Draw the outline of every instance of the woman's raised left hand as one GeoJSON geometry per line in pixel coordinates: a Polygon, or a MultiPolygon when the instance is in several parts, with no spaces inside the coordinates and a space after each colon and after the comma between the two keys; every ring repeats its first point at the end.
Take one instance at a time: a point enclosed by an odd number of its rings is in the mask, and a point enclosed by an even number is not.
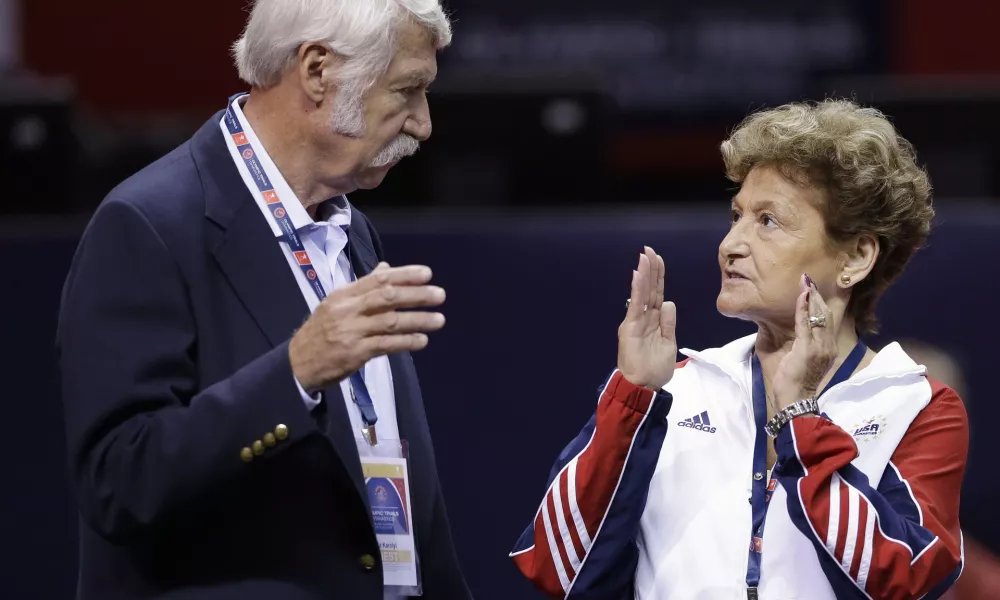
{"type": "Polygon", "coordinates": [[[812,280],[804,273],[800,279],[800,293],[796,303],[795,326],[795,338],[792,349],[779,363],[774,379],[772,393],[775,412],[797,401],[816,396],[820,384],[835,361],[838,353],[835,325],[832,314],[812,280]],[[810,318],[819,320],[814,324],[810,323],[810,318]]]}

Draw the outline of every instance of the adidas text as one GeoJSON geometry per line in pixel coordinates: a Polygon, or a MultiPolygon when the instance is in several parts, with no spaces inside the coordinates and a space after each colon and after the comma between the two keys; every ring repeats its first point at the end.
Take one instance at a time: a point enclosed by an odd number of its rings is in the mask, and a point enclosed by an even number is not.
{"type": "Polygon", "coordinates": [[[677,425],[684,427],[692,428],[693,429],[710,433],[716,433],[716,427],[699,423],[694,423],[682,420],[677,423],[677,425]]]}
{"type": "Polygon", "coordinates": [[[715,433],[717,428],[712,426],[709,416],[708,411],[704,411],[698,415],[678,422],[679,426],[685,427],[709,433],[715,433]]]}

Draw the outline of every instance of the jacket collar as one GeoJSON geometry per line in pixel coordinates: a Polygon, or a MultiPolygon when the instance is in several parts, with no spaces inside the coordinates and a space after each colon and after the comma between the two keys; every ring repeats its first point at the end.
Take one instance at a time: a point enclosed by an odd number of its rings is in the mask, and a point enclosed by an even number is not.
{"type": "MultiPolygon", "coordinates": [[[[922,376],[926,373],[926,368],[916,363],[906,354],[898,343],[894,342],[880,349],[870,364],[844,382],[832,388],[861,386],[874,381],[922,376]]],[[[750,376],[750,358],[758,334],[752,334],[733,341],[721,347],[697,351],[686,348],[680,349],[680,353],[692,359],[720,370],[742,386],[750,376]]]]}

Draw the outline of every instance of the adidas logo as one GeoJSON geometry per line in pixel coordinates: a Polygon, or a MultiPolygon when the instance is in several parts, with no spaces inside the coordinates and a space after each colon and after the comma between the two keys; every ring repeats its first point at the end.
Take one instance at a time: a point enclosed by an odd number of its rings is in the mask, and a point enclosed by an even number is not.
{"type": "Polygon", "coordinates": [[[691,428],[697,430],[709,433],[715,433],[718,428],[711,426],[708,413],[709,412],[705,411],[699,415],[679,421],[676,425],[683,427],[691,428]]]}

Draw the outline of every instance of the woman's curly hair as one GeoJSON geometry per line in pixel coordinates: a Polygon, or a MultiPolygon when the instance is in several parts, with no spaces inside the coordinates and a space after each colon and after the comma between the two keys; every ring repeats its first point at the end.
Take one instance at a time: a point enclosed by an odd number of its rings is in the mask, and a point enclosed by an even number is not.
{"type": "Polygon", "coordinates": [[[875,333],[878,327],[875,311],[877,301],[927,239],[934,214],[931,200],[932,190],[927,172],[917,164],[912,144],[900,136],[886,117],[877,109],[861,107],[849,100],[828,100],[815,103],[794,103],[755,113],[747,117],[721,146],[727,178],[741,184],[755,166],[775,166],[785,177],[799,184],[818,188],[826,192],[827,202],[820,208],[824,215],[827,234],[832,242],[842,242],[861,234],[873,235],[879,241],[879,255],[871,273],[853,287],[848,309],[860,332],[875,333]]]}

